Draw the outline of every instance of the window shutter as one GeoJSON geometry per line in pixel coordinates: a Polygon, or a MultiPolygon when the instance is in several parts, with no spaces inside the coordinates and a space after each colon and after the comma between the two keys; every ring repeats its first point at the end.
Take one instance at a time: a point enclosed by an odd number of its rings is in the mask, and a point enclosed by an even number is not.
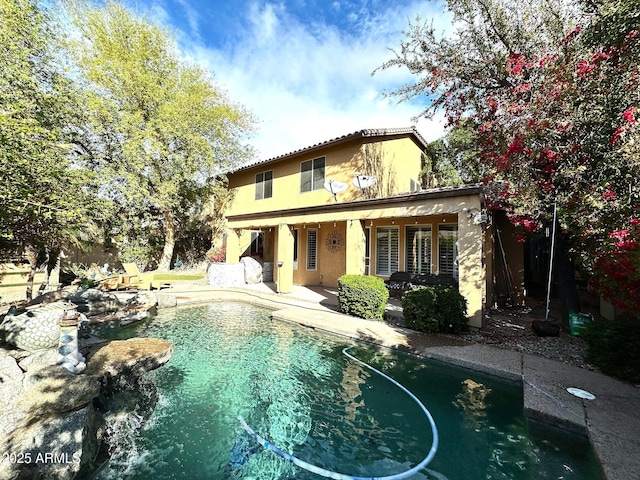
{"type": "Polygon", "coordinates": [[[317,270],[317,230],[313,229],[307,229],[307,270],[317,270]]]}
{"type": "Polygon", "coordinates": [[[456,244],[458,239],[457,237],[458,229],[457,225],[439,225],[438,240],[438,245],[439,263],[438,268],[439,274],[451,275],[457,278],[458,274],[457,255],[457,248],[456,244]]]}
{"type": "Polygon", "coordinates": [[[406,271],[412,274],[425,273],[431,273],[431,228],[423,226],[408,226],[406,234],[406,271]]]}
{"type": "Polygon", "coordinates": [[[376,275],[389,275],[398,270],[399,244],[399,232],[398,228],[390,227],[378,227],[376,230],[376,275]]]}

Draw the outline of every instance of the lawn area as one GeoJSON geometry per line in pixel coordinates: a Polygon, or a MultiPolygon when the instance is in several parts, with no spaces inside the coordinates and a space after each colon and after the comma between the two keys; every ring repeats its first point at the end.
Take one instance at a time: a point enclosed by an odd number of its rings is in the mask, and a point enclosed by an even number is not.
{"type": "Polygon", "coordinates": [[[163,273],[159,273],[154,275],[154,280],[173,280],[178,281],[182,280],[195,281],[204,279],[205,273],[197,274],[183,274],[163,273]]]}

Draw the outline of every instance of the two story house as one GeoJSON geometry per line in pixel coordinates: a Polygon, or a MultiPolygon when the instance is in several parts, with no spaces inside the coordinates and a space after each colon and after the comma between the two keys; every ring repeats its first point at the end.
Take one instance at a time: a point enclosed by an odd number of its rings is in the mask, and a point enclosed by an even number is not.
{"type": "Polygon", "coordinates": [[[492,226],[485,212],[481,184],[425,190],[420,189],[420,177],[426,143],[415,128],[362,130],[263,161],[241,167],[229,175],[229,186],[235,194],[227,215],[228,228],[225,239],[227,262],[238,262],[240,257],[249,255],[261,257],[266,265],[273,268],[273,279],[279,292],[288,293],[294,284],[336,286],[338,277],[345,274],[373,275],[386,279],[396,271],[454,275],[459,281],[459,289],[468,301],[469,326],[481,327],[484,310],[492,294],[494,279],[492,226]]]}

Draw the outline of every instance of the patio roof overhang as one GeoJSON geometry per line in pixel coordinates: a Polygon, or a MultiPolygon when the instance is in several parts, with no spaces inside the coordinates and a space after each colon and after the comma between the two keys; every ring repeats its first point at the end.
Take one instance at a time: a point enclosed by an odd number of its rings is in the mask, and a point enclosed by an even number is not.
{"type": "Polygon", "coordinates": [[[327,204],[311,207],[294,208],[229,216],[227,218],[229,228],[251,229],[277,225],[281,223],[291,224],[312,223],[353,220],[372,220],[384,218],[399,218],[437,215],[458,214],[466,209],[481,208],[483,196],[482,184],[474,184],[457,187],[447,187],[389,197],[327,204]]]}

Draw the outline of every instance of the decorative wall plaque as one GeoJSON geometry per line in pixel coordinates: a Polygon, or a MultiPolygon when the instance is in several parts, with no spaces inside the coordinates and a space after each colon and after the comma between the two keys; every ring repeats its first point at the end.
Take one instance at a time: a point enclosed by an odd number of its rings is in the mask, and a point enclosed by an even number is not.
{"type": "Polygon", "coordinates": [[[344,240],[341,234],[337,231],[333,231],[328,234],[325,243],[327,248],[331,253],[335,253],[340,251],[344,245],[344,240]]]}

